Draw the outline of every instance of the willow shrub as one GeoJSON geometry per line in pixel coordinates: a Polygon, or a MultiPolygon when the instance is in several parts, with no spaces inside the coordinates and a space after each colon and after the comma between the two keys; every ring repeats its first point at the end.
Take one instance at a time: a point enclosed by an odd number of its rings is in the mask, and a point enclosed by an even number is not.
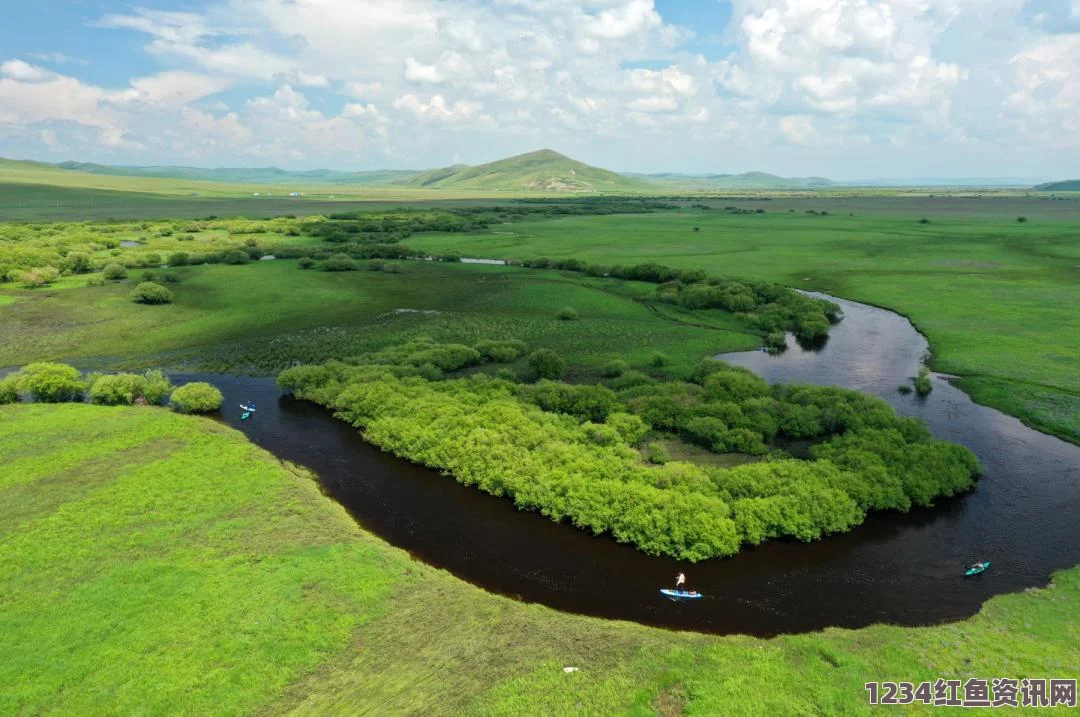
{"type": "Polygon", "coordinates": [[[598,534],[609,534],[648,553],[697,560],[733,555],[742,545],[780,537],[812,540],[859,525],[869,510],[923,505],[971,486],[978,463],[965,448],[931,440],[922,424],[897,417],[884,402],[849,391],[811,387],[768,387],[729,367],[701,369],[697,384],[652,382],[627,387],[619,394],[599,386],[568,386],[550,380],[526,387],[481,375],[437,382],[403,374],[402,366],[357,366],[333,362],[322,366],[303,366],[282,372],[278,383],[300,397],[328,405],[376,445],[399,456],[448,473],[461,483],[513,500],[517,506],[598,534]],[[678,462],[648,466],[634,447],[659,420],[677,430],[696,430],[729,449],[760,453],[766,433],[786,430],[778,426],[798,409],[813,417],[787,427],[830,439],[815,448],[814,460],[775,459],[729,469],[678,462]]]}

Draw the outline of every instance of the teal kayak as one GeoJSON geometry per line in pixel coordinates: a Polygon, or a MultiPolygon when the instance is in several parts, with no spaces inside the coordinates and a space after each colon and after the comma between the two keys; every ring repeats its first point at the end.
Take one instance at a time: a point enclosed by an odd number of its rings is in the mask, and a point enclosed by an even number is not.
{"type": "Polygon", "coordinates": [[[971,576],[980,574],[984,572],[989,568],[991,563],[987,561],[982,563],[981,567],[968,567],[965,571],[964,576],[971,576]]]}
{"type": "Polygon", "coordinates": [[[699,599],[703,597],[703,595],[695,591],[686,591],[671,589],[660,589],[660,593],[668,597],[684,599],[699,599]]]}
{"type": "Polygon", "coordinates": [[[251,416],[250,412],[245,412],[240,416],[241,420],[246,420],[251,416]]]}

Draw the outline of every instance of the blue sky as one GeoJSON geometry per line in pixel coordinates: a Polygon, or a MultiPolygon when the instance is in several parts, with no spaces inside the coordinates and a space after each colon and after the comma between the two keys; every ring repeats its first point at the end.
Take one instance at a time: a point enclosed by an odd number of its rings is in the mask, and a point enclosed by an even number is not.
{"type": "Polygon", "coordinates": [[[125,3],[102,0],[43,0],[33,4],[11,3],[0,26],[0,156],[57,161],[71,159],[112,163],[360,169],[475,163],[547,146],[606,168],[630,171],[733,172],[755,170],[839,178],[970,176],[1057,178],[1080,173],[1080,0],[438,0],[213,0],[125,3]]]}

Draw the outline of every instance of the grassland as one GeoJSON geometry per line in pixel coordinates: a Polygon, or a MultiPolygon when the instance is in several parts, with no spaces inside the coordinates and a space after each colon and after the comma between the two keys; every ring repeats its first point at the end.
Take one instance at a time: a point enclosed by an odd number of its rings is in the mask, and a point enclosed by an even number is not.
{"type": "Polygon", "coordinates": [[[959,384],[976,398],[1018,416],[1033,425],[1075,441],[1080,440],[1080,312],[1080,204],[1039,199],[797,199],[762,202],[733,202],[742,208],[766,208],[765,214],[736,214],[718,210],[687,210],[632,217],[585,217],[499,226],[487,234],[415,236],[407,244],[431,251],[460,251],[470,255],[502,258],[567,257],[611,264],[652,260],[680,268],[697,268],[738,277],[762,279],[888,307],[908,316],[931,341],[934,369],[963,377],[959,384]]]}
{"type": "Polygon", "coordinates": [[[133,303],[128,297],[141,272],[133,270],[128,281],[88,287],[84,277],[68,277],[47,289],[23,290],[11,287],[0,290],[0,332],[20,339],[0,345],[0,366],[49,359],[68,359],[87,366],[126,367],[147,363],[272,373],[294,363],[346,357],[418,336],[470,344],[478,340],[513,338],[554,349],[579,366],[598,371],[611,357],[627,356],[634,365],[645,366],[658,346],[671,356],[671,371],[687,371],[703,356],[722,351],[753,348],[760,342],[757,333],[729,314],[717,311],[686,313],[667,306],[662,313],[634,300],[635,296],[653,288],[633,282],[585,278],[574,274],[508,267],[415,261],[402,263],[402,273],[301,271],[295,261],[277,260],[238,266],[216,265],[171,269],[182,281],[169,285],[177,300],[169,306],[149,307],[133,303]],[[580,318],[562,322],[555,316],[562,306],[574,306],[580,318]]]}
{"type": "MultiPolygon", "coordinates": [[[[418,562],[363,531],[298,468],[282,464],[232,430],[208,420],[177,416],[160,409],[21,405],[0,407],[0,645],[0,712],[7,714],[205,713],[392,714],[662,714],[666,715],[869,714],[864,681],[1008,676],[1073,677],[1080,660],[1080,568],[1058,574],[1051,588],[993,598],[974,619],[930,628],[871,627],[775,638],[713,637],[570,615],[489,594],[418,562]]],[[[933,708],[916,706],[904,714],[926,714],[933,708]]]]}

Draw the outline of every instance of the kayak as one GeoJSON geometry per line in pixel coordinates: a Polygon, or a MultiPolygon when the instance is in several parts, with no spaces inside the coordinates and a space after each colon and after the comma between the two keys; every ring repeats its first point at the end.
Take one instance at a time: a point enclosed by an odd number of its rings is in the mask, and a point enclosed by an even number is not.
{"type": "Polygon", "coordinates": [[[980,574],[986,570],[990,567],[990,562],[988,561],[983,564],[983,566],[978,568],[970,567],[966,569],[964,575],[967,576],[971,576],[980,574]]]}
{"type": "Polygon", "coordinates": [[[251,416],[250,412],[245,412],[240,416],[241,420],[246,420],[251,416]]]}
{"type": "Polygon", "coordinates": [[[256,407],[252,406],[247,406],[243,404],[240,404],[240,407],[246,412],[254,412],[256,407]]]}
{"type": "Polygon", "coordinates": [[[687,599],[698,599],[704,597],[702,594],[696,592],[671,589],[660,589],[660,593],[668,597],[687,599]]]}

